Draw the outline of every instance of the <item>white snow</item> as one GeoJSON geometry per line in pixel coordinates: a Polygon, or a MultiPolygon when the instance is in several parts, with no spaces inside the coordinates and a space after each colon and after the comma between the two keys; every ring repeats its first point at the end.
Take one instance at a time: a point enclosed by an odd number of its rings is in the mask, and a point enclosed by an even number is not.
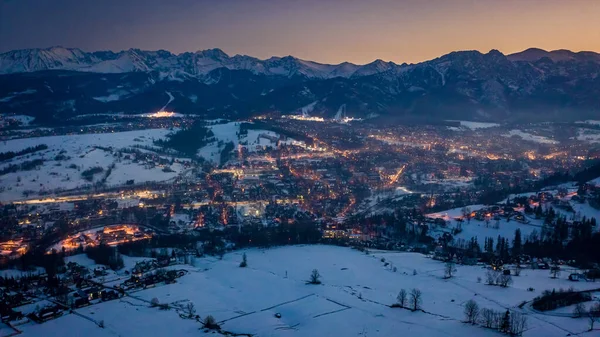
{"type": "Polygon", "coordinates": [[[473,130],[489,128],[500,126],[500,124],[494,123],[475,122],[469,121],[451,120],[449,121],[460,122],[461,127],[464,127],[468,129],[473,130]]]}
{"type": "Polygon", "coordinates": [[[105,96],[93,97],[93,99],[98,101],[106,103],[107,102],[116,101],[121,99],[121,95],[117,94],[111,94],[107,96],[105,96]]]}
{"type": "Polygon", "coordinates": [[[0,97],[0,102],[1,102],[5,103],[10,101],[14,98],[20,95],[24,95],[33,94],[37,92],[37,90],[33,89],[28,89],[23,91],[17,92],[13,92],[8,96],[1,98],[0,97]]]}
{"type": "Polygon", "coordinates": [[[115,150],[131,147],[137,145],[153,146],[153,140],[165,137],[170,131],[166,129],[152,129],[145,130],[115,133],[56,136],[18,139],[9,140],[2,143],[3,151],[18,151],[41,144],[46,144],[49,149],[18,157],[10,161],[2,162],[0,168],[30,160],[42,159],[46,162],[36,170],[15,172],[0,176],[0,201],[11,201],[23,199],[23,191],[31,191],[31,196],[35,196],[42,192],[51,192],[57,189],[63,190],[82,187],[91,183],[80,177],[83,170],[100,165],[105,171],[97,174],[93,177],[95,182],[102,178],[111,164],[116,165],[106,181],[106,185],[120,185],[131,179],[138,183],[148,181],[163,181],[171,179],[184,170],[178,162],[170,166],[174,172],[163,172],[163,167],[150,162],[135,161],[135,155],[129,154],[129,159],[117,158],[114,152],[106,151],[97,147],[111,147],[115,150]],[[63,155],[70,158],[63,160],[55,160],[56,155],[63,155]],[[69,168],[72,164],[77,168],[69,168]]]}
{"type": "Polygon", "coordinates": [[[174,100],[174,97],[170,92],[166,91],[164,92],[169,96],[169,100],[168,101],[160,110],[161,111],[165,111],[167,106],[174,100]]]}
{"type": "Polygon", "coordinates": [[[592,143],[600,143],[600,132],[599,130],[579,129],[578,134],[576,138],[577,140],[592,143]]]}
{"type": "Polygon", "coordinates": [[[231,141],[234,145],[234,150],[244,146],[250,152],[254,152],[262,147],[269,146],[276,147],[277,143],[274,139],[279,139],[279,135],[273,131],[251,129],[247,130],[247,135],[239,135],[241,122],[228,122],[226,123],[210,125],[209,127],[214,135],[214,140],[198,150],[198,156],[202,157],[208,161],[215,163],[219,163],[220,158],[220,154],[225,145],[231,141]]]}
{"type": "Polygon", "coordinates": [[[334,115],[334,120],[337,121],[341,121],[345,116],[346,118],[346,104],[342,104],[337,111],[335,117],[334,115]]]}
{"type": "Polygon", "coordinates": [[[587,124],[596,125],[600,126],[600,120],[587,120],[583,121],[579,121],[575,123],[583,124],[587,124]]]}
{"type": "Polygon", "coordinates": [[[77,309],[77,313],[90,319],[66,313],[61,317],[39,325],[22,325],[23,336],[148,336],[201,336],[206,334],[197,321],[179,317],[178,310],[190,302],[195,305],[196,313],[202,318],[212,314],[224,330],[236,333],[249,333],[258,336],[391,336],[399,335],[436,337],[457,336],[498,336],[497,332],[463,323],[464,303],[473,298],[481,307],[504,311],[508,309],[525,313],[528,318],[528,328],[525,332],[524,337],[554,337],[578,334],[587,330],[587,320],[551,316],[531,311],[527,305],[521,310],[518,304],[532,299],[546,289],[559,288],[593,289],[598,287],[599,283],[589,282],[570,283],[563,274],[559,279],[550,279],[548,271],[524,269],[519,277],[514,277],[514,284],[506,289],[477,282],[478,277],[484,278],[486,270],[478,266],[457,266],[456,276],[450,280],[442,279],[444,264],[419,254],[376,251],[369,255],[348,248],[328,246],[286,246],[267,250],[253,249],[226,254],[223,260],[212,258],[196,259],[195,266],[180,266],[190,272],[175,283],[135,292],[132,296],[77,309]],[[422,308],[427,312],[414,312],[398,308],[390,308],[401,288],[410,292],[414,287],[423,291],[422,308]],[[319,269],[322,285],[305,285],[312,269],[319,269]],[[170,303],[172,310],[152,309],[148,302],[155,297],[161,303],[170,303]],[[242,253],[247,253],[248,268],[238,268],[242,253]],[[105,328],[99,328],[94,322],[104,321],[105,328]],[[535,288],[534,292],[526,291],[529,287],[535,288]],[[282,318],[275,318],[277,312],[282,318]]]}
{"type": "MultiPolygon", "coordinates": [[[[514,219],[508,222],[503,217],[498,223],[499,228],[495,228],[496,220],[491,219],[487,225],[485,221],[479,221],[473,218],[469,222],[463,221],[460,225],[463,231],[453,236],[455,240],[460,239],[468,241],[473,237],[476,237],[479,244],[483,247],[486,237],[491,237],[495,241],[499,235],[512,241],[516,229],[520,229],[522,237],[526,238],[535,230],[540,234],[543,220],[526,217],[529,223],[525,224],[518,222],[514,219]]],[[[431,218],[441,218],[447,221],[446,228],[442,227],[432,228],[429,233],[435,237],[440,236],[444,233],[452,233],[453,229],[457,228],[460,224],[453,218],[460,217],[462,208],[456,208],[441,212],[426,215],[431,218]]],[[[483,205],[472,205],[467,207],[472,211],[476,211],[486,206],[483,205]]]]}
{"type": "Polygon", "coordinates": [[[524,132],[520,130],[510,130],[508,134],[504,136],[508,137],[517,136],[523,139],[523,140],[546,144],[558,144],[559,142],[548,138],[543,136],[534,135],[529,133],[524,132]]]}
{"type": "Polygon", "coordinates": [[[311,112],[313,111],[315,106],[318,102],[319,101],[315,101],[301,108],[301,115],[304,117],[308,117],[311,112]]]}

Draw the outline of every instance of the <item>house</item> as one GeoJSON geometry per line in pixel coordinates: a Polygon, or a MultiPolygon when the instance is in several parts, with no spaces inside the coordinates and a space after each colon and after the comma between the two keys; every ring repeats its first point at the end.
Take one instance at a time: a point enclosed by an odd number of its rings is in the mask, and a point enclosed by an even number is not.
{"type": "Polygon", "coordinates": [[[75,300],[73,303],[73,307],[78,308],[89,305],[90,303],[88,298],[80,297],[76,299],[75,300]]]}
{"type": "Polygon", "coordinates": [[[586,280],[586,276],[580,273],[571,273],[568,278],[571,281],[575,281],[586,280]]]}
{"type": "Polygon", "coordinates": [[[117,291],[111,290],[105,290],[101,292],[101,299],[102,301],[106,301],[110,300],[117,299],[119,298],[119,294],[117,291]]]}
{"type": "Polygon", "coordinates": [[[3,306],[1,310],[1,318],[2,322],[7,322],[21,319],[25,316],[21,312],[7,307],[8,306],[3,306]]]}
{"type": "Polygon", "coordinates": [[[103,266],[99,266],[101,267],[96,267],[93,272],[95,277],[104,276],[108,275],[108,274],[105,267],[103,266]]]}
{"type": "Polygon", "coordinates": [[[41,323],[59,316],[62,315],[62,311],[59,306],[53,306],[51,307],[46,307],[40,310],[37,314],[33,313],[29,315],[28,314],[28,318],[32,319],[33,321],[41,323]]]}
{"type": "Polygon", "coordinates": [[[101,294],[101,290],[99,288],[95,287],[90,287],[92,288],[82,289],[78,290],[78,293],[81,298],[87,298],[89,301],[100,298],[101,294]]]}

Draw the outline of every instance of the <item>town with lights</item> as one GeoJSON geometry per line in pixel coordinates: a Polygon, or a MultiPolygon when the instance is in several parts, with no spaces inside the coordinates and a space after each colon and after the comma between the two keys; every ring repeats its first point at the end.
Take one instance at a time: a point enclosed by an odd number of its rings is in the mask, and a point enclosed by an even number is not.
{"type": "Polygon", "coordinates": [[[21,270],[25,278],[16,285],[8,275],[0,279],[6,290],[2,313],[14,329],[22,319],[39,322],[57,318],[69,310],[129,296],[136,291],[177,282],[198,259],[249,248],[307,244],[349,246],[364,251],[373,250],[423,253],[435,260],[470,265],[483,262],[498,272],[515,264],[570,270],[570,277],[592,279],[599,272],[592,257],[573,245],[583,239],[582,247],[596,241],[600,216],[600,125],[583,123],[533,124],[522,126],[456,121],[381,124],[374,121],[302,116],[264,116],[242,121],[200,119],[164,111],[140,116],[110,116],[110,123],[48,129],[4,130],[0,135],[7,145],[25,140],[32,146],[5,155],[13,160],[26,158],[2,174],[14,183],[1,185],[0,263],[6,270],[21,270]],[[52,143],[64,136],[80,137],[82,144],[72,147],[52,143]],[[516,234],[523,243],[518,253],[508,249],[516,234]],[[46,289],[51,297],[42,297],[27,289],[46,289]],[[92,268],[80,259],[85,256],[95,262],[92,268]],[[44,303],[41,309],[31,309],[34,303],[44,303]]]}

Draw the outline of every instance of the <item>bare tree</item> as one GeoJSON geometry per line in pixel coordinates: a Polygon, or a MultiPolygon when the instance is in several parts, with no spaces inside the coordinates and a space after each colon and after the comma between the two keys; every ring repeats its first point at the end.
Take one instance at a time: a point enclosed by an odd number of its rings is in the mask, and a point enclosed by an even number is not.
{"type": "Polygon", "coordinates": [[[587,314],[590,327],[590,331],[594,330],[594,325],[596,321],[600,318],[600,303],[596,303],[590,307],[588,312],[587,314]]]}
{"type": "Polygon", "coordinates": [[[573,315],[575,318],[579,318],[583,317],[586,313],[586,309],[584,304],[580,302],[576,304],[574,309],[573,311],[573,315]]]}
{"type": "Polygon", "coordinates": [[[497,281],[497,272],[496,272],[492,270],[488,270],[486,273],[486,284],[491,285],[496,285],[497,281]]]}
{"type": "Polygon", "coordinates": [[[510,316],[510,330],[509,328],[510,335],[515,336],[522,336],[523,333],[527,327],[527,318],[524,314],[517,312],[513,311],[510,316]]]}
{"type": "Polygon", "coordinates": [[[473,324],[476,324],[480,311],[478,304],[473,300],[471,299],[465,303],[465,307],[464,312],[466,320],[466,322],[473,324]]]}
{"type": "Polygon", "coordinates": [[[522,268],[520,263],[517,263],[517,264],[514,271],[514,275],[516,276],[520,276],[522,268]]]}
{"type": "Polygon", "coordinates": [[[559,277],[561,272],[560,266],[555,262],[551,267],[550,269],[551,277],[555,279],[559,277]]]}
{"type": "Polygon", "coordinates": [[[410,297],[411,302],[413,311],[419,310],[421,308],[422,298],[422,293],[419,289],[415,288],[413,288],[411,292],[410,297]]]}
{"type": "Polygon", "coordinates": [[[481,310],[481,314],[480,314],[483,326],[490,329],[494,327],[495,319],[495,312],[491,309],[485,308],[481,310]]]}
{"type": "Polygon", "coordinates": [[[463,218],[470,218],[471,212],[470,208],[468,207],[463,207],[461,210],[461,212],[463,216],[463,218]]]}
{"type": "Polygon", "coordinates": [[[309,284],[321,284],[320,278],[321,276],[318,270],[314,268],[311,274],[309,284]]]}
{"type": "Polygon", "coordinates": [[[188,318],[193,318],[196,314],[196,310],[194,304],[191,302],[189,302],[186,306],[184,310],[185,313],[188,318]]]}
{"type": "Polygon", "coordinates": [[[456,270],[455,263],[452,261],[448,261],[445,266],[444,273],[446,279],[452,278],[457,269],[456,270]]]}
{"type": "Polygon", "coordinates": [[[399,306],[403,308],[406,307],[408,296],[408,294],[406,290],[405,289],[401,289],[397,297],[397,302],[399,306]]]}
{"type": "Polygon", "coordinates": [[[499,275],[497,284],[501,286],[502,287],[507,287],[513,283],[512,276],[509,274],[501,274],[503,275],[499,275]]]}

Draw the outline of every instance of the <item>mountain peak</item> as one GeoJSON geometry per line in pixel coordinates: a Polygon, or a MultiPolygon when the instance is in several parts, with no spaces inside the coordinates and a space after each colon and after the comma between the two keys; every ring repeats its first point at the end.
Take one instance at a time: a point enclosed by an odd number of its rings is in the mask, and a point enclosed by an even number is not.
{"type": "MultiPolygon", "coordinates": [[[[405,67],[392,62],[379,59],[364,65],[357,65],[347,62],[336,64],[325,64],[299,59],[293,56],[274,57],[264,60],[244,55],[238,55],[231,57],[222,50],[218,48],[183,53],[176,55],[166,50],[150,51],[133,48],[119,52],[107,51],[86,52],[79,49],[60,46],[53,47],[18,50],[0,54],[0,74],[49,70],[63,70],[105,73],[147,72],[156,71],[163,73],[183,73],[201,77],[218,68],[226,68],[232,70],[246,70],[258,75],[279,76],[291,76],[300,75],[310,78],[357,77],[371,75],[405,67]]],[[[530,48],[521,52],[506,56],[497,50],[493,49],[484,54],[476,50],[456,51],[423,63],[433,65],[441,72],[452,64],[468,67],[474,72],[481,64],[485,67],[510,66],[512,62],[536,62],[545,57],[554,62],[593,62],[600,63],[600,54],[592,52],[574,52],[567,50],[546,51],[538,48],[530,48]]]]}
{"type": "Polygon", "coordinates": [[[487,55],[494,56],[503,56],[505,55],[498,50],[496,49],[491,49],[487,54],[487,55]]]}
{"type": "Polygon", "coordinates": [[[593,52],[582,51],[580,52],[575,52],[565,49],[561,49],[549,51],[537,48],[530,48],[520,52],[508,55],[509,60],[514,61],[531,62],[535,62],[543,58],[548,58],[554,62],[575,61],[588,62],[586,61],[596,62],[600,62],[600,54],[593,52]]]}
{"type": "Polygon", "coordinates": [[[198,51],[197,50],[196,54],[211,58],[220,59],[224,59],[229,58],[229,55],[225,53],[222,49],[216,48],[211,48],[213,49],[209,49],[198,51]]]}

